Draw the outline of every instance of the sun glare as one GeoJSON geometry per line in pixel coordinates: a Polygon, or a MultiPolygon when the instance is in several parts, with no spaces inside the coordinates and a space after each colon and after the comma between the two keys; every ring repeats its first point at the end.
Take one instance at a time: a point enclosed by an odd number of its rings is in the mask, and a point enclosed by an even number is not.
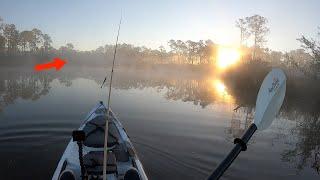
{"type": "Polygon", "coordinates": [[[238,50],[234,48],[220,47],[218,53],[217,64],[219,68],[223,68],[222,69],[234,64],[240,59],[240,54],[239,50],[238,50]]]}
{"type": "Polygon", "coordinates": [[[226,89],[225,85],[219,81],[216,81],[215,83],[215,87],[218,92],[221,93],[225,93],[226,92],[225,88],[226,89]]]}
{"type": "Polygon", "coordinates": [[[223,82],[219,79],[215,79],[211,80],[213,91],[214,89],[214,94],[216,99],[221,101],[224,102],[229,102],[227,103],[233,102],[233,97],[227,92],[227,88],[223,82]]]}

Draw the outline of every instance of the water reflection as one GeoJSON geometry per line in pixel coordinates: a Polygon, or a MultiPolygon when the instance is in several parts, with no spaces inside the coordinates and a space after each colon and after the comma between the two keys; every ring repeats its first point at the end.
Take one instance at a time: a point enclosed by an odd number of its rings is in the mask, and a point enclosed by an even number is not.
{"type": "Polygon", "coordinates": [[[232,96],[229,94],[226,86],[221,79],[213,79],[215,80],[211,80],[212,84],[212,86],[214,89],[215,98],[218,99],[223,102],[227,103],[234,104],[234,101],[233,96],[232,96]]]}
{"type": "Polygon", "coordinates": [[[221,81],[216,79],[214,80],[209,79],[195,80],[181,79],[179,80],[171,80],[167,83],[163,80],[164,85],[160,85],[159,87],[163,87],[163,86],[167,88],[167,92],[165,94],[165,98],[173,100],[181,100],[184,102],[193,102],[194,105],[199,105],[203,108],[211,104],[218,103],[232,103],[232,96],[227,93],[225,86],[221,81]]]}
{"type": "Polygon", "coordinates": [[[298,171],[298,172],[306,167],[313,167],[319,175],[320,169],[320,122],[317,117],[307,116],[300,116],[296,123],[296,127],[291,130],[290,136],[296,140],[294,141],[286,140],[290,144],[290,148],[286,149],[282,154],[283,161],[288,162],[294,166],[298,171]]]}
{"type": "Polygon", "coordinates": [[[231,139],[233,140],[233,138],[238,138],[242,136],[247,128],[250,126],[253,121],[253,112],[251,108],[238,106],[233,110],[232,117],[230,122],[230,126],[231,127],[227,128],[227,133],[231,135],[231,139]]]}
{"type": "Polygon", "coordinates": [[[1,75],[0,82],[0,111],[4,108],[10,104],[12,104],[19,98],[26,100],[30,99],[34,101],[38,99],[42,96],[47,94],[49,92],[50,88],[50,82],[54,79],[44,74],[38,73],[40,74],[28,73],[21,73],[11,72],[4,75],[1,75]]]}
{"type": "MultiPolygon", "coordinates": [[[[164,93],[164,97],[169,100],[179,100],[185,102],[191,102],[195,105],[205,108],[210,105],[222,103],[233,107],[232,116],[230,120],[230,126],[226,129],[226,133],[230,135],[230,139],[241,136],[251,123],[253,119],[254,108],[257,91],[259,87],[259,81],[240,82],[228,79],[220,79],[216,77],[202,77],[164,76],[160,75],[146,76],[142,73],[130,72],[118,72],[113,87],[117,89],[136,89],[153,88],[164,93]]],[[[287,95],[279,118],[285,119],[288,121],[294,121],[296,125],[294,128],[289,130],[285,137],[291,137],[283,140],[290,146],[282,153],[282,160],[291,164],[299,171],[307,167],[313,168],[318,174],[320,170],[320,129],[319,112],[320,103],[315,97],[319,91],[312,86],[315,82],[304,82],[309,83],[307,91],[302,84],[298,86],[291,81],[288,81],[287,95]]],[[[100,71],[81,71],[63,72],[58,74],[54,73],[39,73],[15,71],[0,71],[0,111],[17,100],[21,99],[34,101],[48,94],[51,89],[52,82],[56,79],[66,87],[71,87],[74,79],[83,78],[93,80],[100,85],[105,73],[104,69],[100,71]]]]}

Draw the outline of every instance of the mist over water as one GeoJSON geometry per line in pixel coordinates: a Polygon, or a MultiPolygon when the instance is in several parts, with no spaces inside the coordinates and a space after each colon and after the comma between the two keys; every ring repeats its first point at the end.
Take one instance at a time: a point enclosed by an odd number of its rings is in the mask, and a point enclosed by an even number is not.
{"type": "MultiPolygon", "coordinates": [[[[117,67],[115,72],[111,104],[112,108],[127,130],[150,179],[205,179],[208,175],[221,161],[227,153],[233,146],[233,138],[241,136],[252,120],[256,93],[259,86],[248,83],[235,81],[235,77],[222,76],[203,70],[185,67],[174,71],[168,68],[140,68],[117,67]]],[[[108,69],[94,67],[84,68],[71,66],[66,68],[59,72],[54,71],[35,73],[32,69],[11,67],[1,68],[0,75],[0,120],[2,124],[0,128],[0,169],[1,179],[50,179],[63,152],[71,136],[72,130],[77,129],[84,118],[94,105],[101,100],[105,101],[107,96],[107,88],[100,88],[104,76],[109,74],[108,69]]],[[[302,94],[298,84],[291,85],[289,80],[288,86],[295,87],[288,91],[284,106],[269,130],[257,133],[250,142],[248,150],[242,153],[226,173],[224,179],[283,179],[315,179],[319,178],[317,170],[319,141],[318,104],[304,102],[312,102],[312,87],[307,94],[297,99],[297,94],[302,94]]]]}
{"type": "MultiPolygon", "coordinates": [[[[268,1],[264,2],[250,1],[167,2],[163,1],[146,2],[126,1],[85,1],[81,2],[61,1],[40,2],[36,1],[3,1],[0,6],[0,173],[0,179],[23,179],[42,180],[51,178],[74,130],[78,129],[89,111],[98,103],[107,101],[111,68],[115,63],[115,71],[112,84],[111,107],[124,126],[137,151],[147,175],[151,180],[174,179],[206,179],[234,146],[233,138],[241,137],[253,121],[257,93],[264,78],[273,68],[281,68],[287,77],[285,100],[270,128],[256,132],[250,141],[247,151],[241,153],[221,179],[235,180],[260,179],[289,179],[320,179],[320,30],[318,17],[320,2],[300,1],[268,1]],[[104,78],[107,82],[100,88],[104,78]]],[[[116,176],[121,179],[122,173],[117,172],[116,176]]]]}

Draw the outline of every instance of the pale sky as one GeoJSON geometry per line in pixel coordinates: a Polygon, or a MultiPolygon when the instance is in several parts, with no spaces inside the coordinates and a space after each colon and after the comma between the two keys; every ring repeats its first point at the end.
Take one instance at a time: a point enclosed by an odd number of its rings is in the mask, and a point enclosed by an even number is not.
{"type": "Polygon", "coordinates": [[[156,1],[146,0],[134,0],[130,1],[118,0],[25,0],[0,0],[0,15],[6,22],[15,24],[19,30],[30,30],[35,27],[50,35],[54,41],[53,46],[56,48],[69,42],[73,43],[76,49],[85,50],[92,50],[102,45],[114,43],[116,36],[117,27],[122,11],[123,21],[121,29],[119,41],[139,45],[143,45],[153,48],[157,48],[161,45],[167,46],[167,41],[171,39],[192,40],[196,41],[201,40],[211,39],[215,42],[227,45],[238,45],[239,41],[239,31],[235,26],[235,21],[240,18],[257,14],[266,17],[269,21],[270,32],[268,36],[268,42],[266,46],[274,50],[286,51],[299,48],[300,44],[295,40],[303,34],[309,37],[316,37],[317,31],[317,27],[320,26],[320,0],[314,0],[234,0],[160,0],[156,1]]]}

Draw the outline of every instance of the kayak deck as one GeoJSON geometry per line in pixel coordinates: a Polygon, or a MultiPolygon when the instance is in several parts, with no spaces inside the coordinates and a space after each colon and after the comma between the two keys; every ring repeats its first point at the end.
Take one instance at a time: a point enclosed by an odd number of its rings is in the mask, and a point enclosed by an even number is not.
{"type": "MultiPolygon", "coordinates": [[[[132,171],[137,173],[140,179],[145,180],[147,177],[142,166],[142,165],[126,132],[119,120],[115,117],[114,113],[110,110],[108,125],[108,141],[107,148],[108,146],[107,165],[107,180],[118,179],[126,179],[132,171]]],[[[102,179],[104,145],[105,125],[107,117],[106,114],[107,110],[101,101],[88,115],[86,119],[79,129],[83,131],[86,137],[83,143],[83,163],[86,170],[86,173],[90,179],[102,179]]],[[[77,143],[71,140],[68,145],[60,160],[52,178],[54,180],[62,179],[63,174],[71,173],[77,180],[81,178],[81,171],[79,159],[79,149],[77,143]]]]}

